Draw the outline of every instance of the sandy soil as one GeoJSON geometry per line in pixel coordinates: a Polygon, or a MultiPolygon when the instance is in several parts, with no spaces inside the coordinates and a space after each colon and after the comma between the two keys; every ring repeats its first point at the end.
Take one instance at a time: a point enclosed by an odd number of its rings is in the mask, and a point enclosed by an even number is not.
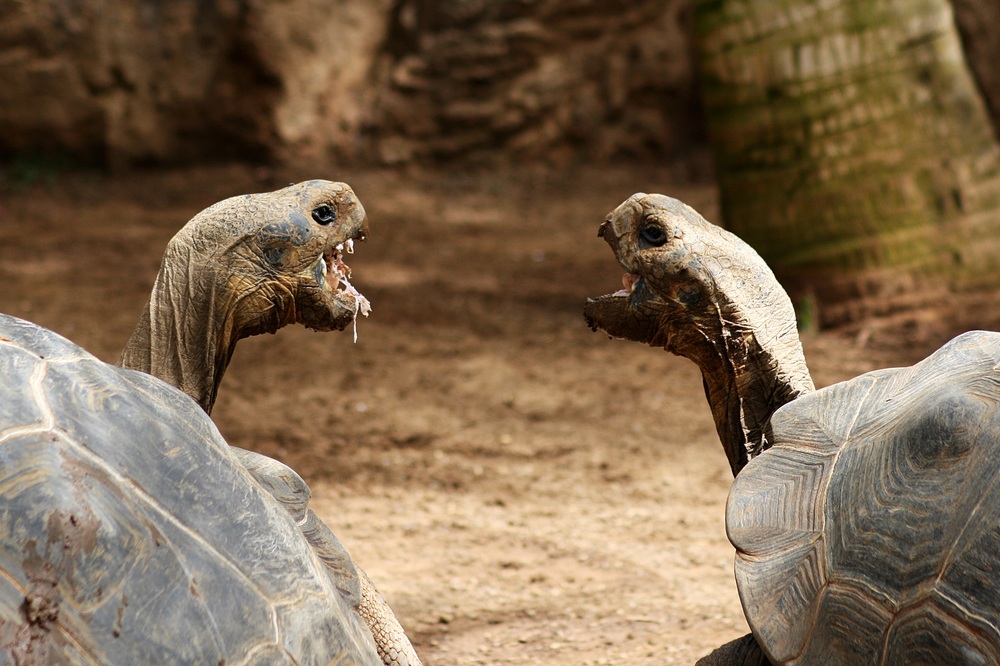
{"type": "MultiPolygon", "coordinates": [[[[57,175],[0,189],[0,311],[28,318],[64,334],[108,361],[115,360],[143,306],[166,241],[194,213],[218,199],[314,176],[346,180],[354,186],[369,212],[373,233],[351,261],[356,284],[373,302],[372,318],[360,321],[357,346],[348,333],[320,334],[297,328],[243,342],[222,387],[215,418],[231,443],[279,457],[301,472],[314,488],[314,503],[395,608],[428,666],[470,664],[686,664],[747,631],[733,582],[731,549],[724,534],[723,510],[730,477],[693,364],[657,350],[591,333],[580,316],[585,298],[618,289],[621,271],[595,230],[606,212],[635,191],[659,191],[683,198],[710,219],[718,219],[715,190],[665,168],[414,175],[329,169],[273,171],[228,167],[120,176],[57,175]]],[[[806,353],[818,384],[829,384],[872,368],[914,361],[944,338],[951,322],[906,321],[905,335],[866,328],[850,335],[825,333],[805,337],[806,353]]]]}

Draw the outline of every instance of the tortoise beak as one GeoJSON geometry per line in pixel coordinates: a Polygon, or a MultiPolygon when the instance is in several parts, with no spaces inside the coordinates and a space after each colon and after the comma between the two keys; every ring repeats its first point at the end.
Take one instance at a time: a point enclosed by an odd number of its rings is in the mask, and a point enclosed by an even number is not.
{"type": "Polygon", "coordinates": [[[651,344],[658,332],[657,322],[655,318],[642,315],[631,306],[629,297],[617,294],[610,294],[594,298],[588,298],[584,308],[584,317],[587,324],[593,331],[604,330],[610,337],[648,344],[651,344]]]}

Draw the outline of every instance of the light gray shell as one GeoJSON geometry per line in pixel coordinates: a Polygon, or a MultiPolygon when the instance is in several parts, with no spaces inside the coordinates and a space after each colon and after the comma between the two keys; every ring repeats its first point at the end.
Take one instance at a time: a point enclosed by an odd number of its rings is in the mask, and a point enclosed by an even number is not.
{"type": "Polygon", "coordinates": [[[1000,333],[975,332],[960,336],[914,367],[876,371],[801,397],[779,409],[771,421],[777,444],[751,461],[734,481],[727,510],[727,528],[737,551],[736,574],[744,609],[754,636],[776,664],[1000,664],[1000,333]]]}
{"type": "Polygon", "coordinates": [[[107,365],[56,334],[29,323],[0,314],[0,663],[77,664],[379,664],[371,635],[338,587],[335,570],[326,568],[287,509],[253,479],[201,409],[187,396],[151,376],[107,365]]]}

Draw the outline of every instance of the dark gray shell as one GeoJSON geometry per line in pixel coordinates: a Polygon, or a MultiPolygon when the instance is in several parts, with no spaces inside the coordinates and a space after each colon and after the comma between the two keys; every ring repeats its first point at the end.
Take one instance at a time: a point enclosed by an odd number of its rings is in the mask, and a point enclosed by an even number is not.
{"type": "Polygon", "coordinates": [[[728,535],[737,549],[736,574],[744,609],[755,637],[775,663],[912,664],[1000,664],[1000,362],[1000,334],[977,332],[960,336],[914,367],[873,372],[801,397],[778,410],[772,420],[776,445],[747,464],[733,484],[727,511],[728,535]]]}
{"type": "Polygon", "coordinates": [[[32,324],[0,314],[0,663],[79,664],[276,664],[379,663],[372,638],[289,513],[241,465],[205,413],[187,396],[151,376],[107,365],[61,337],[32,324]]]}

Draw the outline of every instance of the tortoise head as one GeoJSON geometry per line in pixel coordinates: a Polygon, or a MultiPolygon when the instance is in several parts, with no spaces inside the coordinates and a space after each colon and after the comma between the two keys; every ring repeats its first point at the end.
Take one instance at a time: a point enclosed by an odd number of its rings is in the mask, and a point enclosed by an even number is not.
{"type": "Polygon", "coordinates": [[[369,232],[365,210],[348,184],[313,179],[274,192],[236,196],[212,205],[191,219],[169,243],[147,305],[121,357],[119,365],[151,374],[186,392],[210,413],[222,378],[238,341],[246,336],[275,331],[295,322],[319,331],[341,330],[371,310],[367,300],[349,283],[350,270],[342,258],[369,232]]]}
{"type": "Polygon", "coordinates": [[[215,297],[231,304],[236,339],[259,333],[274,331],[287,324],[298,323],[319,331],[341,330],[371,310],[368,301],[349,283],[350,269],[343,261],[344,255],[353,252],[354,240],[363,240],[369,231],[365,209],[347,184],[314,179],[271,192],[238,196],[216,203],[194,217],[171,241],[164,258],[164,269],[184,263],[201,275],[197,288],[216,291],[215,297]]]}
{"type": "Polygon", "coordinates": [[[738,237],[706,221],[696,211],[679,201],[663,195],[638,193],[626,200],[607,216],[598,233],[611,247],[624,271],[623,290],[586,302],[584,317],[593,330],[602,329],[614,337],[646,343],[692,359],[701,369],[717,428],[734,473],[768,444],[770,415],[782,404],[813,389],[797,333],[795,315],[787,295],[761,257],[738,237]]]}
{"type": "Polygon", "coordinates": [[[612,336],[662,347],[684,355],[689,336],[695,345],[701,335],[694,335],[699,328],[718,326],[718,304],[730,300],[719,288],[726,280],[722,271],[732,266],[732,258],[746,253],[742,241],[705,221],[698,213],[678,200],[658,194],[636,193],[608,215],[599,228],[598,235],[608,242],[624,270],[622,290],[596,299],[590,299],[585,308],[585,318],[594,330],[603,329],[612,336]]]}

